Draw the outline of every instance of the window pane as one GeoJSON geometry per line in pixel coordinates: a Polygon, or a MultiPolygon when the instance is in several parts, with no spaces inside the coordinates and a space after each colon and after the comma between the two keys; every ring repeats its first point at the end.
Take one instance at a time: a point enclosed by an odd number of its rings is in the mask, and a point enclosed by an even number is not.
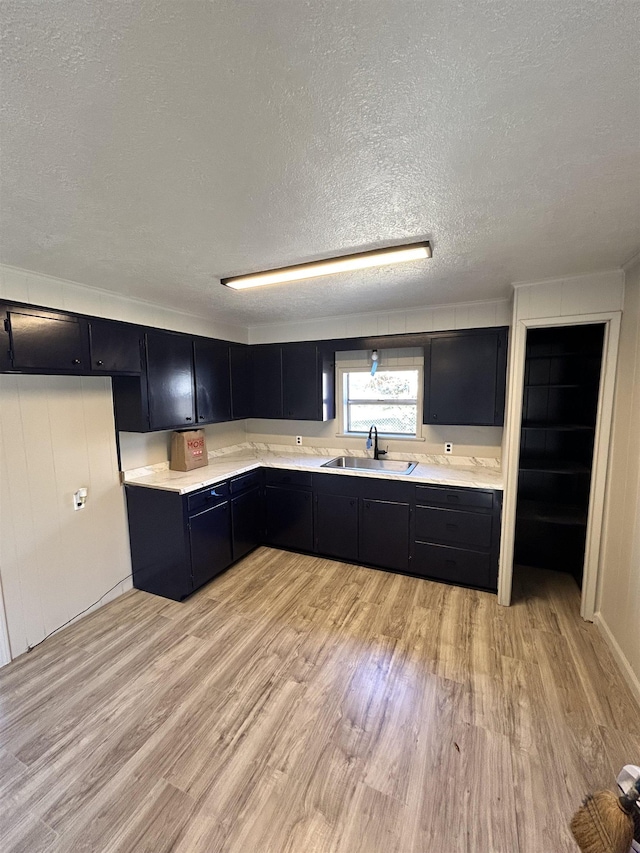
{"type": "Polygon", "coordinates": [[[374,376],[363,372],[352,372],[347,374],[348,380],[348,400],[383,400],[391,398],[401,400],[416,400],[418,391],[418,370],[396,370],[390,371],[378,370],[374,376]]]}
{"type": "Polygon", "coordinates": [[[368,433],[371,425],[375,425],[380,433],[391,433],[407,435],[416,435],[417,406],[413,404],[350,404],[348,408],[349,416],[348,431],[368,433]]]}

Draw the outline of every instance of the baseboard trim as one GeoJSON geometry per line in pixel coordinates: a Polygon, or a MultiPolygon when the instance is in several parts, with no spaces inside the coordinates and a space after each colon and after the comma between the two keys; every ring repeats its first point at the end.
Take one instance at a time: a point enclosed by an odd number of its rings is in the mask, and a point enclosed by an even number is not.
{"type": "Polygon", "coordinates": [[[634,671],[603,616],[600,611],[594,614],[594,622],[599,629],[627,683],[639,706],[640,706],[640,679],[634,671]]]}

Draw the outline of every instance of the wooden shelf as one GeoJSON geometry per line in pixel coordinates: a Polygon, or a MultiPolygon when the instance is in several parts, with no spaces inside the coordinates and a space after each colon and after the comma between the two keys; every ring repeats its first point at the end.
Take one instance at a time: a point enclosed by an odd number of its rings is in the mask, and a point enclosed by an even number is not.
{"type": "Polygon", "coordinates": [[[576,506],[561,505],[535,501],[521,501],[517,503],[517,519],[563,525],[570,525],[585,526],[587,522],[587,513],[586,509],[576,506]]]}
{"type": "Polygon", "coordinates": [[[579,424],[549,424],[541,422],[536,422],[524,423],[521,424],[521,429],[556,431],[594,431],[594,426],[579,424]]]}
{"type": "Polygon", "coordinates": [[[550,459],[538,460],[532,460],[520,459],[519,471],[527,471],[545,473],[576,474],[590,474],[590,466],[583,463],[548,460],[550,459]]]}

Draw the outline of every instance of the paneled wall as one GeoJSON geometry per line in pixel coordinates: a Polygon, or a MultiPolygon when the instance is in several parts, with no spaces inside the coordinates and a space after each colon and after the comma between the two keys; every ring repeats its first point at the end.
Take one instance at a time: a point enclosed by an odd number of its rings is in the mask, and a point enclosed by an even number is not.
{"type": "Polygon", "coordinates": [[[12,656],[16,656],[87,607],[115,585],[103,603],[131,587],[131,571],[123,489],[119,484],[110,382],[109,378],[0,375],[0,569],[12,656]],[[88,487],[89,493],[86,509],[75,512],[71,495],[80,487],[88,487]]]}
{"type": "Polygon", "coordinates": [[[627,270],[621,331],[613,422],[609,478],[601,558],[600,607],[599,621],[635,689],[640,702],[640,405],[640,258],[627,270]]]}
{"type": "Polygon", "coordinates": [[[377,314],[366,313],[308,320],[296,323],[257,325],[249,328],[249,343],[257,343],[314,340],[375,335],[395,334],[496,326],[509,326],[511,321],[511,300],[495,300],[483,302],[416,308],[409,311],[396,311],[377,314]]]}
{"type": "Polygon", "coordinates": [[[248,339],[248,330],[243,327],[212,321],[195,315],[183,314],[148,303],[49,276],[0,264],[0,298],[29,303],[36,305],[172,330],[246,343],[248,339]]]}

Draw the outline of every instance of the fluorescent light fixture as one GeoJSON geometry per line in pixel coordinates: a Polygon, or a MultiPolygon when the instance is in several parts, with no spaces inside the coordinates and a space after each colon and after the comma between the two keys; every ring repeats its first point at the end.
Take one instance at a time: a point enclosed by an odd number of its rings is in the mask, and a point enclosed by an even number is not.
{"type": "Polygon", "coordinates": [[[429,241],[380,249],[286,267],[245,275],[224,278],[220,281],[225,286],[236,289],[243,289],[318,277],[372,267],[382,266],[428,258],[432,255],[429,241]]]}

